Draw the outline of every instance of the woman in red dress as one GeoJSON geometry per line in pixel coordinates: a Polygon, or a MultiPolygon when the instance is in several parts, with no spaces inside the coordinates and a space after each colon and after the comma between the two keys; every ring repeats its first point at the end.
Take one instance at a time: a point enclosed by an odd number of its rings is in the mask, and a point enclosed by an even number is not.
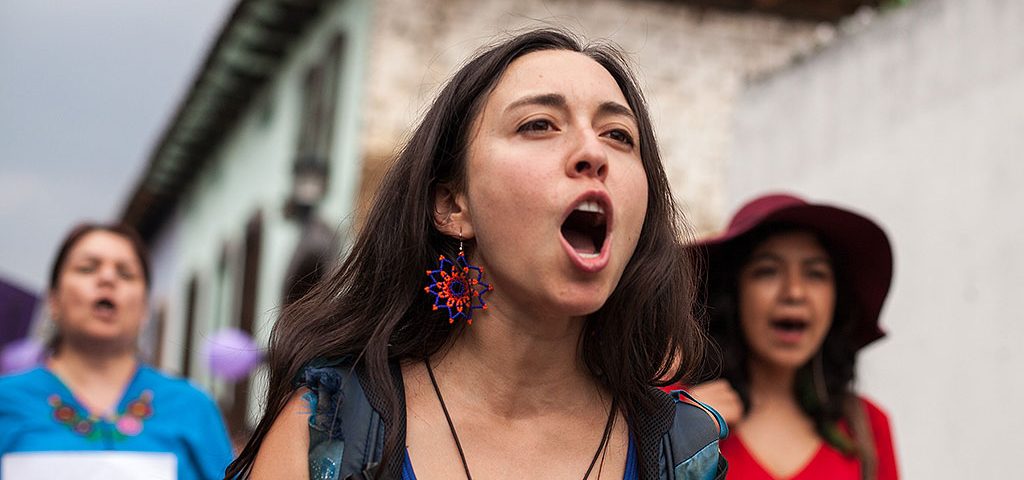
{"type": "Polygon", "coordinates": [[[898,476],[888,418],[877,406],[852,391],[858,349],[885,335],[878,326],[878,317],[892,278],[892,252],[883,229],[867,218],[842,208],[810,203],[790,195],[766,195],[747,203],[734,217],[725,233],[701,244],[708,254],[707,301],[711,332],[722,348],[721,378],[694,386],[690,392],[723,413],[732,433],[720,446],[730,465],[729,477],[747,480],[804,479],[857,480],[894,480],[898,476]]]}

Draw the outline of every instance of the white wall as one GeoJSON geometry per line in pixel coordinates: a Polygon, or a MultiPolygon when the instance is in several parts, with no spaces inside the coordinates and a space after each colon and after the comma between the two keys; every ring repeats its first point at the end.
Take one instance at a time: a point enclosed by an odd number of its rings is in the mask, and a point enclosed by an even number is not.
{"type": "MultiPolygon", "coordinates": [[[[176,370],[182,355],[191,355],[193,368],[191,376],[217,396],[230,394],[230,385],[212,379],[200,352],[208,336],[220,328],[237,323],[246,225],[256,212],[261,212],[262,224],[254,335],[259,343],[265,344],[281,307],[284,276],[300,234],[300,224],[284,217],[284,207],[292,187],[292,172],[298,136],[306,70],[325,55],[333,35],[341,32],[345,37],[331,158],[329,188],[317,214],[329,225],[337,227],[343,235],[349,229],[360,178],[361,143],[358,129],[368,37],[370,6],[366,0],[334,1],[306,30],[303,36],[289,48],[288,57],[213,153],[196,180],[183,194],[175,215],[166,222],[155,246],[157,288],[154,297],[167,298],[169,305],[163,357],[170,370],[176,370]],[[183,352],[186,290],[193,275],[198,279],[195,334],[191,352],[183,352]],[[218,273],[223,251],[226,259],[224,275],[218,273]]],[[[262,382],[256,382],[254,397],[261,397],[262,382]]]]}
{"type": "Polygon", "coordinates": [[[1020,210],[1024,205],[1024,134],[1024,3],[1016,0],[915,0],[910,6],[883,16],[863,31],[843,39],[805,63],[751,87],[739,105],[733,152],[726,171],[729,212],[752,196],[769,189],[789,189],[818,200],[833,201],[870,214],[886,227],[895,245],[895,282],[882,318],[890,336],[865,350],[860,370],[861,389],[887,407],[894,419],[898,453],[906,479],[1014,478],[1024,420],[1024,384],[1018,378],[1024,367],[1024,352],[1019,348],[1024,334],[1024,305],[1017,296],[1024,292],[1024,223],[1020,210]]]}
{"type": "Polygon", "coordinates": [[[165,228],[161,230],[152,242],[150,254],[152,283],[150,287],[149,297],[151,314],[148,319],[144,336],[147,340],[158,338],[157,329],[163,329],[163,337],[160,358],[149,358],[151,362],[166,371],[179,374],[183,344],[184,328],[178,328],[179,323],[177,318],[183,318],[184,299],[179,280],[181,276],[180,247],[180,221],[176,212],[165,228]],[[157,325],[157,310],[165,308],[164,325],[157,325]]]}

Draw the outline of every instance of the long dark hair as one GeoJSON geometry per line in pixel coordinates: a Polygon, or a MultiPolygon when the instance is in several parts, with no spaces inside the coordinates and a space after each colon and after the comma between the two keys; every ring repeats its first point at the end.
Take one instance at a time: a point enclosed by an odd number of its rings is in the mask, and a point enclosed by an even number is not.
{"type": "MultiPolygon", "coordinates": [[[[141,266],[146,290],[149,290],[151,283],[151,276],[148,252],[143,241],[136,231],[127,225],[116,223],[109,224],[97,223],[80,223],[71,229],[65,236],[59,247],[51,268],[49,279],[49,289],[51,296],[59,286],[61,276],[71,250],[87,235],[93,232],[99,231],[111,233],[122,237],[128,241],[141,266]]],[[[63,340],[63,336],[59,329],[54,330],[47,342],[47,350],[52,354],[57,352],[63,340]]]]}
{"type": "Polygon", "coordinates": [[[860,312],[857,303],[852,299],[844,263],[836,261],[835,253],[822,236],[806,227],[781,223],[770,223],[761,226],[732,241],[727,254],[715,255],[721,262],[710,267],[707,298],[710,332],[722,351],[721,376],[729,381],[740,397],[746,411],[750,408],[750,378],[748,368],[750,352],[740,324],[739,311],[739,276],[755,249],[770,237],[791,232],[810,232],[830,255],[835,281],[836,300],[831,326],[818,352],[808,363],[798,369],[793,393],[802,409],[812,420],[818,434],[830,444],[846,454],[854,454],[856,449],[853,440],[838,428],[838,422],[847,417],[850,401],[854,395],[852,388],[858,352],[853,342],[860,312]]]}
{"type": "MultiPolygon", "coordinates": [[[[669,190],[644,99],[620,51],[606,44],[585,46],[570,34],[554,28],[524,32],[481,52],[456,72],[438,95],[404,149],[397,156],[377,191],[364,226],[341,267],[298,301],[286,307],[271,336],[269,358],[270,371],[265,413],[248,444],[227,471],[229,477],[248,474],[262,439],[294,391],[293,379],[312,359],[357,357],[370,378],[387,396],[392,414],[404,408],[389,369],[389,361],[426,358],[444,348],[464,327],[450,327],[447,318],[431,311],[429,297],[423,293],[425,268],[443,254],[452,259],[458,252],[458,241],[440,233],[434,225],[434,191],[441,184],[457,192],[465,188],[465,156],[470,128],[490,93],[509,64],[527,53],[545,50],[565,50],[584,54],[604,67],[616,81],[638,121],[640,154],[649,185],[646,215],[635,252],[628,263],[618,285],[602,308],[588,317],[579,342],[583,362],[598,381],[609,390],[629,421],[653,408],[649,395],[651,384],[671,384],[692,374],[704,353],[706,335],[691,313],[694,290],[690,257],[677,255],[689,232],[669,190]]],[[[385,452],[392,451],[403,440],[395,428],[386,431],[385,452]]]]}

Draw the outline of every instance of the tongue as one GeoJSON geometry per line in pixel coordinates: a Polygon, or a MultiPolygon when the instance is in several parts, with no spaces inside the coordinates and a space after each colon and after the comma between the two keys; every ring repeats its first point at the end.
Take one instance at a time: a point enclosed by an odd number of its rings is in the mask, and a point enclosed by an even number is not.
{"type": "Polygon", "coordinates": [[[592,237],[582,232],[566,229],[562,232],[564,237],[573,248],[575,250],[580,253],[589,254],[593,254],[598,253],[597,249],[592,237]]]}

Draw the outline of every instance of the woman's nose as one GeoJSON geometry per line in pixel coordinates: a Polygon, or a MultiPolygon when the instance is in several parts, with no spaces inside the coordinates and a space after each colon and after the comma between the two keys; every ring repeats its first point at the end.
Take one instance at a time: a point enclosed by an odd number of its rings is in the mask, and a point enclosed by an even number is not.
{"type": "Polygon", "coordinates": [[[113,284],[117,278],[118,274],[115,267],[111,266],[104,266],[99,268],[97,272],[97,279],[100,284],[113,284]]]}
{"type": "Polygon", "coordinates": [[[789,272],[785,278],[785,283],[783,287],[784,300],[789,302],[798,303],[804,301],[806,298],[806,287],[803,277],[797,272],[789,272]]]}
{"type": "Polygon", "coordinates": [[[582,129],[576,137],[573,150],[568,159],[567,166],[567,174],[571,177],[593,177],[603,182],[608,176],[608,160],[607,153],[597,134],[591,129],[582,129]]]}

